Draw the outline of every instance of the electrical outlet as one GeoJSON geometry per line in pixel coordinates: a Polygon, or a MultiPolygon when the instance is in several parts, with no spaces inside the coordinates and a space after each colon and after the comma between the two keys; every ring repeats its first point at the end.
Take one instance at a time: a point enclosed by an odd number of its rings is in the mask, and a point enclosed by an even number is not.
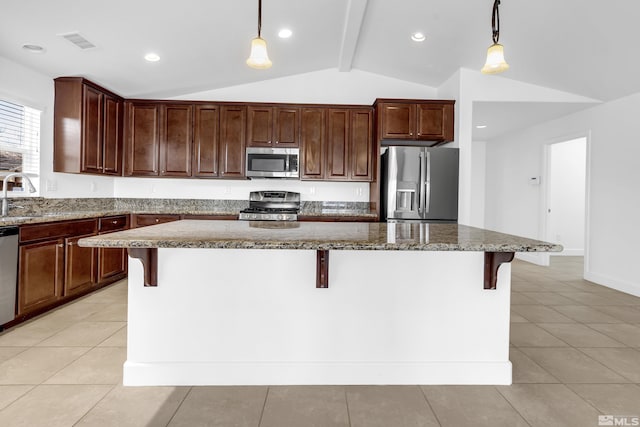
{"type": "Polygon", "coordinates": [[[309,194],[311,195],[315,195],[316,193],[316,188],[314,187],[310,187],[309,190],[309,194]]]}

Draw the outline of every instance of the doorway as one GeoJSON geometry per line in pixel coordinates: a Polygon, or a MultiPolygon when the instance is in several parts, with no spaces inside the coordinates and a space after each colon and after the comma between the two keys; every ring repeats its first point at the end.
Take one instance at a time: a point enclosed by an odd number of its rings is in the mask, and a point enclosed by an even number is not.
{"type": "Polygon", "coordinates": [[[546,225],[545,240],[561,244],[564,248],[563,252],[552,254],[562,256],[585,256],[585,235],[587,184],[587,137],[580,137],[572,139],[549,144],[547,150],[545,221],[546,225]]]}

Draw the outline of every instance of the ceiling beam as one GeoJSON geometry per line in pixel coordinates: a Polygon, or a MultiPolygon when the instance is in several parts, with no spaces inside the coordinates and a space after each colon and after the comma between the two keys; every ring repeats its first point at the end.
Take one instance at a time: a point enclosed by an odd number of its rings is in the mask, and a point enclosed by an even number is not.
{"type": "Polygon", "coordinates": [[[347,72],[351,70],[353,61],[355,54],[359,36],[366,10],[368,0],[349,0],[348,2],[341,44],[340,54],[338,62],[338,70],[341,72],[347,72]]]}

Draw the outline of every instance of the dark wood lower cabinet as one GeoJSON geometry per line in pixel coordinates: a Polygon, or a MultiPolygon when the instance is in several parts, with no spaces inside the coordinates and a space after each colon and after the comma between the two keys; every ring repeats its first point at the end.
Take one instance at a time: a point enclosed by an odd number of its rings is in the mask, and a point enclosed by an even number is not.
{"type": "Polygon", "coordinates": [[[62,298],[63,292],[64,266],[64,239],[47,240],[36,243],[21,245],[19,249],[19,274],[17,315],[22,315],[56,303],[62,298]]]}
{"type": "Polygon", "coordinates": [[[127,254],[126,249],[118,248],[98,248],[98,282],[103,282],[115,276],[124,275],[127,271],[127,254]]]}
{"type": "Polygon", "coordinates": [[[122,278],[126,277],[127,267],[126,250],[119,248],[92,248],[79,246],[78,242],[81,238],[113,231],[128,229],[129,215],[119,215],[110,217],[74,220],[20,226],[18,289],[17,317],[11,324],[20,322],[122,278]]]}
{"type": "Polygon", "coordinates": [[[95,234],[80,236],[65,239],[65,265],[66,265],[63,296],[70,296],[87,290],[95,286],[97,282],[96,276],[97,274],[96,256],[97,252],[96,248],[82,247],[78,246],[78,240],[83,237],[88,237],[95,234]]]}

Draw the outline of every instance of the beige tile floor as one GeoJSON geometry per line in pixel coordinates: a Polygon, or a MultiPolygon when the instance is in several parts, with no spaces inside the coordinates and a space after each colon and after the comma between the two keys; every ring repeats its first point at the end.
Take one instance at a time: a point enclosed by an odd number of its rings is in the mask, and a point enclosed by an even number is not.
{"type": "Polygon", "coordinates": [[[513,262],[511,353],[514,385],[510,386],[391,386],[201,387],[121,387],[121,373],[126,354],[126,282],[121,282],[27,323],[0,334],[0,426],[258,426],[382,426],[386,427],[407,426],[598,426],[598,415],[640,416],[640,299],[582,280],[582,259],[578,257],[553,257],[551,267],[545,268],[518,261],[513,262]]]}

